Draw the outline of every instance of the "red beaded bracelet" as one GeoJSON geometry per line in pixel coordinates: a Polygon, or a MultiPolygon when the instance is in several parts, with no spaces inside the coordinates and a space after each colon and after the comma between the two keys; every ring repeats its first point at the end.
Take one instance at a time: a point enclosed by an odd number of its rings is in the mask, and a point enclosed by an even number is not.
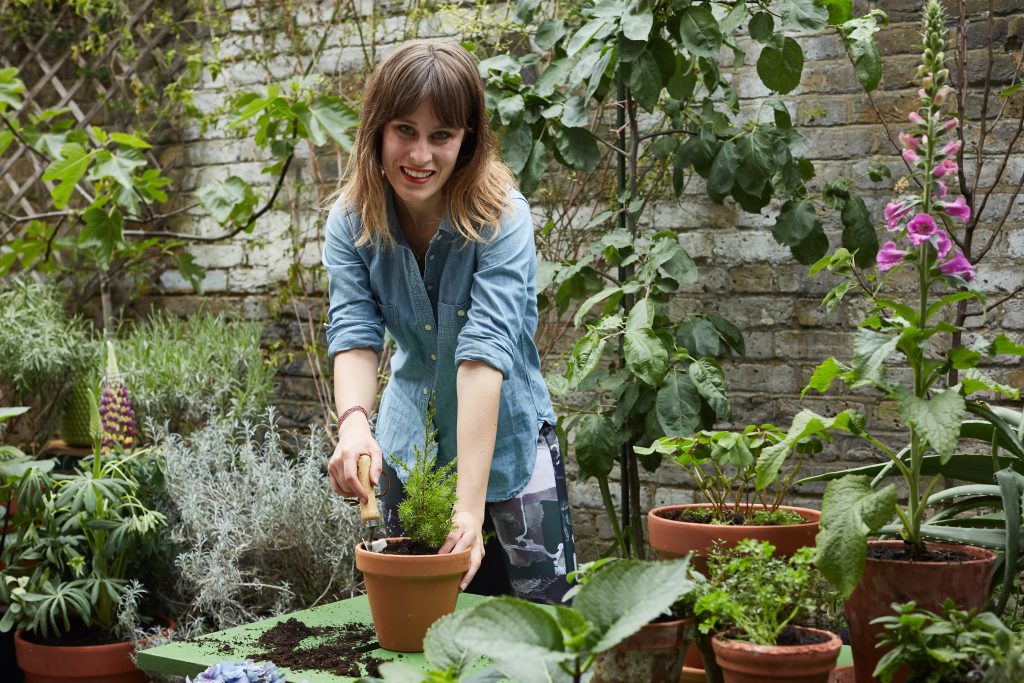
{"type": "Polygon", "coordinates": [[[354,412],[361,412],[369,422],[369,415],[367,410],[363,407],[359,405],[354,405],[345,410],[339,417],[337,422],[337,426],[339,433],[344,420],[354,412]]]}

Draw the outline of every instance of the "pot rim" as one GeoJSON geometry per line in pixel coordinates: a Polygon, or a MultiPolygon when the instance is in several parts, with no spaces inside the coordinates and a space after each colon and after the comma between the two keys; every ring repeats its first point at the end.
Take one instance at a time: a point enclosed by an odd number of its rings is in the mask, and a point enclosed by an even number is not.
{"type": "MultiPolygon", "coordinates": [[[[460,551],[443,554],[438,553],[423,555],[405,555],[378,553],[367,550],[364,546],[364,541],[358,541],[355,546],[355,551],[357,555],[367,556],[377,558],[385,557],[397,561],[405,561],[411,559],[415,559],[429,561],[433,558],[445,558],[460,557],[463,555],[467,555],[471,552],[471,548],[466,548],[460,551]]],[[[408,540],[409,537],[401,536],[403,537],[388,537],[381,539],[390,542],[404,540],[408,540]]]]}
{"type": "MultiPolygon", "coordinates": [[[[794,529],[819,525],[821,512],[812,508],[787,505],[780,505],[777,509],[789,510],[801,515],[806,520],[803,524],[781,525],[721,525],[725,528],[746,529],[770,529],[789,528],[794,529]]],[[[712,503],[692,503],[688,504],[669,505],[652,508],[648,513],[648,522],[653,516],[660,523],[669,524],[692,525],[704,528],[717,525],[668,519],[659,514],[664,511],[713,507],[712,503]]],[[[768,507],[761,504],[750,504],[747,508],[762,509],[768,507]]]]}
{"type": "Polygon", "coordinates": [[[805,632],[810,632],[829,636],[827,640],[820,643],[793,645],[760,645],[741,640],[727,638],[726,635],[740,630],[735,626],[723,632],[714,634],[711,644],[730,649],[753,653],[776,652],[785,652],[799,648],[804,652],[812,651],[825,653],[835,649],[837,654],[842,645],[842,641],[838,634],[828,630],[799,626],[792,626],[792,628],[805,632]]]}

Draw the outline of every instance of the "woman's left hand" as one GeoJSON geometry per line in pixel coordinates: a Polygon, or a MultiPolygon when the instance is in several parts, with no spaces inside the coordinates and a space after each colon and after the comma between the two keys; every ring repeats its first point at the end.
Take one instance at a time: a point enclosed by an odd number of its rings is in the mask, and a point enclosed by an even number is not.
{"type": "Polygon", "coordinates": [[[470,548],[470,566],[464,575],[459,589],[465,591],[481,565],[484,554],[484,549],[482,528],[483,520],[481,516],[465,511],[456,510],[453,515],[454,527],[439,550],[437,554],[445,554],[470,548]]]}

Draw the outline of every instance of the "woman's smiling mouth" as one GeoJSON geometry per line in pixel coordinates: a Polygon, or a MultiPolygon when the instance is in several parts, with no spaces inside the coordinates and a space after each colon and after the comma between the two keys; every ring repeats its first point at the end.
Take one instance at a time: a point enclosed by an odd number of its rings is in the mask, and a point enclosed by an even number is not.
{"type": "Polygon", "coordinates": [[[428,170],[417,170],[404,166],[400,166],[400,169],[403,176],[407,181],[415,183],[423,183],[436,173],[436,171],[428,170]]]}

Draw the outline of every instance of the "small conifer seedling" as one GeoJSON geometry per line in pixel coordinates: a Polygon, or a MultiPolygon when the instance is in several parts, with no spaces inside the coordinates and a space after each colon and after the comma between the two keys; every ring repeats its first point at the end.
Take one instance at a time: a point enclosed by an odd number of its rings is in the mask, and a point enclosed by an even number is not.
{"type": "Polygon", "coordinates": [[[398,515],[406,534],[415,542],[433,552],[439,549],[453,528],[453,508],[456,498],[456,483],[455,460],[439,468],[436,467],[437,452],[436,431],[433,427],[434,407],[432,398],[425,421],[425,441],[422,449],[414,446],[415,460],[411,466],[392,456],[393,464],[408,474],[405,484],[405,496],[398,507],[398,515]]]}

